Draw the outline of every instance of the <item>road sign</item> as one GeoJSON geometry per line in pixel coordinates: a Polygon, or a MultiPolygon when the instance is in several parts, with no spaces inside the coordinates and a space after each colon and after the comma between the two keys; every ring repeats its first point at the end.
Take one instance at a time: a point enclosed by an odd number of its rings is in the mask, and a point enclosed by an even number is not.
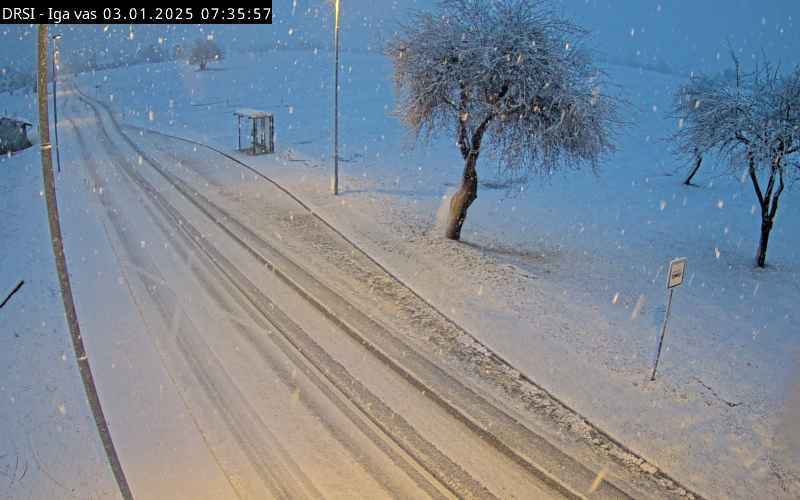
{"type": "Polygon", "coordinates": [[[656,372],[662,349],[663,343],[671,313],[673,294],[675,288],[683,284],[685,274],[688,262],[686,258],[680,258],[670,261],[669,270],[667,280],[668,298],[665,316],[658,342],[653,368],[650,380],[655,380],[656,372]]]}
{"type": "Polygon", "coordinates": [[[683,284],[685,274],[687,266],[687,258],[679,258],[670,262],[667,285],[668,290],[674,288],[683,284]]]}

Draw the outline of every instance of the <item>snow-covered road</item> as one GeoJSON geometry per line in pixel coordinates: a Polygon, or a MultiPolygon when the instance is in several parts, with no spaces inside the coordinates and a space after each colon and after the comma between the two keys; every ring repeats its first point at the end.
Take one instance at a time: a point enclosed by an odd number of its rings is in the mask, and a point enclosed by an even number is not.
{"type": "MultiPolygon", "coordinates": [[[[391,325],[422,349],[431,344],[448,356],[465,339],[508,361],[523,376],[556,397],[579,415],[646,460],[645,470],[661,470],[709,498],[797,498],[800,485],[796,447],[790,446],[795,415],[786,405],[797,384],[797,338],[794,326],[798,287],[798,204],[786,199],[770,247],[771,267],[765,271],[752,269],[759,221],[751,186],[712,161],[700,176],[701,189],[682,186],[676,174],[687,165],[670,155],[666,139],[677,125],[666,113],[681,77],[611,65],[607,69],[631,107],[632,126],[621,132],[619,150],[604,162],[598,176],[591,170],[519,184],[501,176],[488,156],[481,168],[484,184],[468,219],[464,245],[442,239],[436,212],[444,207],[463,166],[447,134],[409,152],[401,123],[391,114],[394,104],[390,61],[376,54],[348,54],[342,87],[342,196],[329,196],[331,54],[324,50],[280,50],[263,53],[231,53],[218,71],[199,72],[179,61],[76,75],[79,84],[115,110],[122,122],[200,141],[228,153],[237,142],[231,113],[242,105],[275,113],[278,154],[236,158],[286,187],[413,290],[463,328],[431,330],[429,317],[408,306],[409,292],[374,273],[350,283],[364,263],[350,264],[351,252],[345,247],[333,257],[319,258],[313,233],[291,248],[291,255],[302,255],[344,288],[354,288],[350,300],[385,309],[385,317],[402,319],[391,325]],[[647,382],[666,303],[663,279],[666,263],[674,257],[688,257],[690,276],[677,298],[656,382],[647,382]]],[[[263,186],[239,170],[236,183],[222,182],[231,195],[252,200],[265,193],[263,186]]],[[[276,224],[257,211],[239,214],[271,235],[276,224]]],[[[191,153],[201,164],[216,155],[200,145],[191,153]]],[[[294,226],[283,220],[279,233],[289,245],[294,226]]],[[[486,380],[484,364],[469,370],[477,384],[486,380]]],[[[454,357],[487,360],[481,353],[459,353],[454,357]]],[[[550,414],[551,403],[535,406],[540,414],[550,414]]],[[[514,392],[517,379],[499,390],[514,392]]]]}
{"type": "MultiPolygon", "coordinates": [[[[602,466],[582,466],[521,423],[503,404],[470,388],[384,323],[379,316],[409,304],[380,304],[370,309],[371,291],[393,279],[352,265],[357,249],[315,220],[295,200],[224,157],[200,156],[194,147],[119,124],[106,108],[76,92],[67,92],[62,140],[74,154],[65,154],[66,231],[78,311],[102,401],[127,478],[137,498],[169,498],[438,497],[524,498],[577,497],[597,488],[591,498],[613,498],[664,494],[623,477],[617,478],[624,488],[595,480],[602,466]],[[331,256],[341,256],[350,281],[337,283],[324,269],[331,256]]],[[[418,316],[436,316],[418,305],[418,316]]]]}

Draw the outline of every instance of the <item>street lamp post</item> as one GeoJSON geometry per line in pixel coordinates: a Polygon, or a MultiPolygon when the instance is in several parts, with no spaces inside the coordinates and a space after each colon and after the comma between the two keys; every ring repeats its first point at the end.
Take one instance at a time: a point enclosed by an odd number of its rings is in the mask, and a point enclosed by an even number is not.
{"type": "Polygon", "coordinates": [[[54,125],[54,131],[57,167],[57,171],[61,172],[60,161],[60,152],[58,134],[58,124],[57,101],[57,92],[56,94],[57,86],[57,65],[56,60],[58,51],[57,48],[57,41],[61,39],[61,34],[52,35],[53,49],[53,55],[52,59],[53,75],[52,79],[53,99],[54,125]]]}
{"type": "Polygon", "coordinates": [[[339,61],[340,45],[339,40],[340,6],[340,0],[334,0],[335,4],[335,23],[334,34],[335,56],[334,87],[334,108],[333,145],[333,162],[334,168],[332,182],[332,191],[334,195],[338,195],[338,162],[339,158],[338,151],[338,123],[339,113],[338,109],[339,105],[339,61]]]}

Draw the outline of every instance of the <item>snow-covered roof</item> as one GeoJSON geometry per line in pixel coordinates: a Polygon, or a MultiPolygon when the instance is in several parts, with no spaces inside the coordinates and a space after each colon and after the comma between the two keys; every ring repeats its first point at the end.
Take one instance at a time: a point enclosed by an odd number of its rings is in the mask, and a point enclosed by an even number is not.
{"type": "Polygon", "coordinates": [[[263,118],[271,115],[272,114],[267,112],[248,108],[239,108],[234,113],[235,115],[240,116],[251,118],[263,118]]]}
{"type": "Polygon", "coordinates": [[[28,120],[18,117],[0,117],[0,119],[9,121],[27,126],[32,126],[32,122],[31,124],[28,120]]]}

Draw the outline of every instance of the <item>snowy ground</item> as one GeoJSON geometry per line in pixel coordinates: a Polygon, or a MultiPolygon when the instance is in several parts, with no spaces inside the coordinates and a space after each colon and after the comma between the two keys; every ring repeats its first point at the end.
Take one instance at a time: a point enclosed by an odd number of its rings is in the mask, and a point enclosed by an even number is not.
{"type": "Polygon", "coordinates": [[[41,170],[38,148],[32,148],[13,156],[0,157],[0,295],[4,298],[21,279],[25,283],[0,311],[0,470],[0,498],[115,498],[116,487],[87,402],[66,325],[50,242],[42,187],[41,170]]]}
{"type": "MultiPolygon", "coordinates": [[[[98,386],[123,467],[137,498],[265,498],[273,496],[387,497],[470,496],[480,492],[501,497],[560,497],[527,463],[545,465],[574,491],[587,491],[603,465],[593,462],[589,469],[537,437],[482,398],[442,370],[441,347],[418,343],[454,329],[423,304],[415,303],[409,292],[274,186],[252,183],[254,176],[230,160],[177,141],[116,126],[110,116],[68,91],[64,93],[63,153],[64,170],[59,179],[66,239],[78,312],[98,386]],[[480,418],[478,429],[490,429],[494,438],[524,453],[515,455],[466,424],[469,418],[480,418]],[[375,313],[394,327],[391,333],[370,317],[375,313]],[[379,300],[381,295],[404,297],[400,300],[379,300]],[[417,336],[415,349],[407,346],[417,336]]],[[[628,484],[642,498],[684,498],[678,487],[662,488],[638,468],[628,484]]],[[[616,466],[606,479],[625,481],[626,469],[616,466]]],[[[597,495],[618,498],[607,480],[597,495]]]]}
{"type": "Polygon", "coordinates": [[[459,177],[460,161],[448,136],[414,152],[405,151],[409,141],[391,113],[393,105],[389,62],[378,56],[344,55],[341,123],[343,195],[335,201],[327,197],[330,111],[330,53],[278,52],[269,54],[233,56],[202,74],[185,65],[169,63],[79,77],[84,88],[122,112],[123,120],[233,149],[235,126],[232,112],[235,107],[261,108],[276,114],[278,156],[247,160],[299,192],[394,271],[502,356],[600,427],[691,486],[712,497],[793,496],[798,494],[798,456],[787,449],[785,404],[796,381],[799,340],[795,331],[800,249],[800,206],[793,191],[787,192],[771,242],[767,271],[752,268],[759,221],[751,186],[718,170],[705,169],[698,175],[699,189],[680,185],[684,166],[670,156],[664,139],[676,124],[663,117],[677,80],[665,75],[618,67],[608,69],[632,105],[624,110],[631,123],[619,136],[619,151],[604,162],[597,177],[589,171],[523,184],[503,184],[487,156],[480,161],[484,183],[466,225],[463,246],[441,240],[436,216],[459,177]],[[689,258],[689,281],[676,292],[672,322],[656,383],[645,383],[665,305],[665,264],[678,255],[689,258]]]}

